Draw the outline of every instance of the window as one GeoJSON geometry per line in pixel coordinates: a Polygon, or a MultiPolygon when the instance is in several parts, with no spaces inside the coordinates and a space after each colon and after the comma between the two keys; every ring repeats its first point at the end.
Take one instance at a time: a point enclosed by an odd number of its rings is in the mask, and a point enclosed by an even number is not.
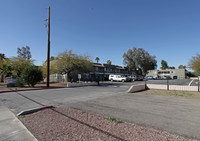
{"type": "Polygon", "coordinates": [[[165,72],[163,73],[165,74],[169,74],[171,72],[167,71],[165,72]]]}
{"type": "Polygon", "coordinates": [[[96,71],[98,71],[98,67],[96,67],[96,71]]]}

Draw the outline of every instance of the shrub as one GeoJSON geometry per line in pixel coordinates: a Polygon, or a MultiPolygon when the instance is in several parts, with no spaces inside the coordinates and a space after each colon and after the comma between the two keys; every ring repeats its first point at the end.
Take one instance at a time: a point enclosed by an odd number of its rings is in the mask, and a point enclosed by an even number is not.
{"type": "Polygon", "coordinates": [[[22,72],[21,77],[27,85],[34,87],[35,85],[36,84],[41,81],[43,80],[43,78],[42,71],[35,66],[28,66],[24,68],[22,72]]]}
{"type": "Polygon", "coordinates": [[[15,85],[18,87],[24,87],[24,83],[23,79],[19,78],[18,78],[15,85]]]}

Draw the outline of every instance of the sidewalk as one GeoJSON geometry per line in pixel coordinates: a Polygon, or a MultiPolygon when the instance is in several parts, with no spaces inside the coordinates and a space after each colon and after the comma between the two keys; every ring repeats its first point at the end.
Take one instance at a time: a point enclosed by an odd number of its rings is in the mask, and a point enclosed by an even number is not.
{"type": "Polygon", "coordinates": [[[0,102],[0,141],[8,141],[6,140],[13,141],[37,141],[37,140],[26,128],[19,120],[19,119],[15,117],[15,116],[8,108],[3,105],[1,101],[0,102]]]}

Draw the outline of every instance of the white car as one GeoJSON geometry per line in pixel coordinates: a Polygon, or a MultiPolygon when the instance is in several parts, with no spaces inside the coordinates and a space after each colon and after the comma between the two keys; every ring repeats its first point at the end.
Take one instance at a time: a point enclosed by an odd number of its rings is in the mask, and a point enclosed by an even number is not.
{"type": "Polygon", "coordinates": [[[126,77],[122,75],[109,75],[109,80],[112,81],[121,81],[122,82],[129,81],[129,78],[126,77]]]}

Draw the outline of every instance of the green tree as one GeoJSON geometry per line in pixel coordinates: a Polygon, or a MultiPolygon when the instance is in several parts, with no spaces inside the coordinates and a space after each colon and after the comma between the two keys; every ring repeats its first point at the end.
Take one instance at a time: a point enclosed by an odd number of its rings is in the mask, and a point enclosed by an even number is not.
{"type": "Polygon", "coordinates": [[[23,70],[21,74],[21,78],[28,86],[32,86],[33,87],[39,82],[43,80],[43,78],[42,71],[35,66],[31,65],[30,66],[26,66],[23,70]]]}
{"type": "Polygon", "coordinates": [[[33,60],[27,59],[20,57],[14,57],[10,58],[10,65],[12,68],[12,73],[17,76],[20,77],[21,74],[24,68],[27,66],[33,65],[33,60]]]}
{"type": "Polygon", "coordinates": [[[2,60],[4,59],[0,60],[0,68],[1,82],[5,82],[5,77],[10,76],[12,73],[12,68],[10,64],[10,61],[7,57],[6,59],[2,60]]]}
{"type": "Polygon", "coordinates": [[[1,53],[0,54],[0,61],[5,60],[6,59],[5,54],[1,53]]]}
{"type": "Polygon", "coordinates": [[[169,69],[175,69],[175,67],[174,66],[170,66],[170,67],[167,68],[169,69]]]}
{"type": "Polygon", "coordinates": [[[12,69],[10,65],[10,60],[4,56],[6,55],[2,53],[0,53],[0,70],[1,80],[0,81],[3,82],[5,81],[5,77],[11,75],[11,71],[12,69]]]}
{"type": "Polygon", "coordinates": [[[189,71],[185,74],[189,77],[198,77],[193,73],[195,72],[189,72],[189,71]]]}
{"type": "Polygon", "coordinates": [[[178,69],[179,68],[180,69],[184,69],[188,68],[184,65],[179,65],[178,69]]]}
{"type": "MultiPolygon", "coordinates": [[[[56,66],[57,60],[55,59],[51,61],[50,62],[50,74],[54,74],[57,73],[57,69],[55,68],[56,66]]],[[[43,66],[39,66],[40,70],[42,70],[44,76],[46,76],[47,72],[47,62],[46,61],[41,65],[43,66]]]]}
{"type": "Polygon", "coordinates": [[[198,76],[200,75],[200,54],[196,54],[198,55],[192,57],[190,60],[188,65],[190,69],[191,68],[193,71],[194,69],[194,74],[198,76]]]}
{"type": "Polygon", "coordinates": [[[142,48],[136,48],[134,47],[133,49],[129,49],[126,54],[125,52],[123,56],[124,60],[124,64],[127,65],[128,70],[133,73],[140,74],[141,71],[141,74],[145,75],[146,74],[148,70],[156,69],[157,65],[157,62],[155,58],[157,57],[153,56],[152,56],[146,51],[142,48]]]}
{"type": "Polygon", "coordinates": [[[25,46],[27,47],[17,48],[17,51],[18,57],[21,57],[25,59],[30,59],[32,56],[30,51],[30,47],[29,46],[25,46]]]}
{"type": "Polygon", "coordinates": [[[167,61],[163,60],[161,60],[161,69],[164,70],[169,68],[167,61]]]}
{"type": "Polygon", "coordinates": [[[100,57],[97,57],[95,59],[97,62],[98,64],[100,59],[98,58],[100,57]]]}
{"type": "Polygon", "coordinates": [[[0,54],[0,70],[1,78],[1,82],[5,81],[4,80],[4,76],[2,70],[5,57],[5,54],[1,53],[0,54]]]}
{"type": "Polygon", "coordinates": [[[92,67],[92,62],[91,64],[90,57],[88,56],[82,56],[72,53],[72,50],[68,51],[66,51],[62,53],[61,53],[57,56],[55,61],[52,65],[52,66],[54,69],[54,73],[64,74],[68,77],[66,79],[68,82],[68,78],[72,76],[69,75],[73,72],[84,73],[91,71],[92,67]]]}
{"type": "Polygon", "coordinates": [[[107,60],[107,64],[111,65],[112,61],[111,63],[111,60],[107,60]]]}

